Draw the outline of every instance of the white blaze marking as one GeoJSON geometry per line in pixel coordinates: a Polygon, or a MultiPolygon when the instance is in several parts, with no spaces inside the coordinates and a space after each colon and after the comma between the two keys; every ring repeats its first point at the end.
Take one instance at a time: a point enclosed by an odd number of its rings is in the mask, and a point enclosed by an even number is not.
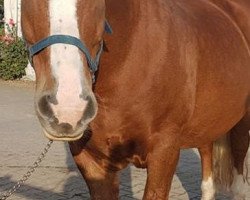
{"type": "MultiPolygon", "coordinates": [[[[77,47],[71,45],[61,44],[56,44],[51,46],[51,56],[50,54],[51,61],[52,73],[56,80],[58,84],[57,98],[58,104],[56,105],[52,105],[52,108],[56,116],[59,120],[59,123],[70,123],[74,127],[81,117],[86,106],[87,102],[80,98],[82,91],[83,63],[81,59],[80,53],[77,47]]],[[[49,0],[50,20],[50,35],[61,34],[70,35],[75,37],[80,38],[79,34],[77,18],[77,0],[49,0]]]]}
{"type": "Polygon", "coordinates": [[[239,174],[238,173],[236,169],[235,168],[233,172],[234,178],[231,188],[234,196],[234,199],[240,200],[244,200],[245,198],[245,197],[247,190],[247,184],[245,180],[244,179],[243,175],[239,174]]]}
{"type": "Polygon", "coordinates": [[[211,200],[215,199],[215,188],[214,184],[213,179],[212,177],[209,177],[208,180],[204,181],[202,181],[201,189],[202,191],[202,198],[200,199],[205,200],[211,200]]]}

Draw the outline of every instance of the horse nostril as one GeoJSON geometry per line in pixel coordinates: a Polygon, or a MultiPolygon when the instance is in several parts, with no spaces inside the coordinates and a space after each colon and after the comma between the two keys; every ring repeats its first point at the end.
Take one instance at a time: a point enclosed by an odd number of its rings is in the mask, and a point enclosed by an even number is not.
{"type": "Polygon", "coordinates": [[[46,95],[46,98],[48,102],[54,104],[58,104],[58,102],[55,95],[51,94],[50,95],[46,95]]]}
{"type": "Polygon", "coordinates": [[[88,100],[87,106],[84,112],[83,120],[85,121],[92,118],[95,114],[96,110],[94,100],[90,97],[92,96],[87,96],[86,99],[87,102],[88,100]]]}
{"type": "Polygon", "coordinates": [[[79,97],[85,101],[87,101],[92,98],[88,95],[82,94],[80,94],[79,97]]]}
{"type": "Polygon", "coordinates": [[[43,96],[43,98],[42,96],[38,102],[38,107],[41,113],[42,114],[46,116],[51,118],[52,116],[53,118],[53,112],[50,106],[48,101],[47,96],[43,96]]]}

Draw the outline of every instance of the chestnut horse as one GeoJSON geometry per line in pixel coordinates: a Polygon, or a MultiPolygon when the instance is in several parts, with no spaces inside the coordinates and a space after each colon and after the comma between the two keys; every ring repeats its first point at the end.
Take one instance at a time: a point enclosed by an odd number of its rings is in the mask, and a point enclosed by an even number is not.
{"type": "MultiPolygon", "coordinates": [[[[89,188],[92,199],[115,200],[119,195],[119,183],[117,172],[131,163],[138,167],[147,168],[147,181],[143,199],[167,199],[181,148],[199,148],[203,168],[202,199],[207,200],[214,199],[215,191],[214,180],[219,179],[216,171],[227,171],[217,167],[217,163],[224,162],[230,164],[229,160],[214,156],[215,170],[213,172],[213,142],[227,133],[230,133],[233,160],[231,168],[236,176],[229,184],[236,187],[234,199],[245,199],[238,187],[245,182],[243,175],[243,167],[249,142],[250,119],[249,115],[250,75],[249,25],[250,9],[248,0],[156,0],[152,1],[136,0],[22,0],[22,24],[23,34],[30,52],[30,57],[36,73],[36,85],[35,108],[45,134],[49,138],[55,140],[68,141],[75,161],[89,188]],[[114,31],[112,35],[105,34],[105,30],[111,32],[107,19],[114,31]]],[[[222,149],[223,144],[216,148],[222,149]]]]}

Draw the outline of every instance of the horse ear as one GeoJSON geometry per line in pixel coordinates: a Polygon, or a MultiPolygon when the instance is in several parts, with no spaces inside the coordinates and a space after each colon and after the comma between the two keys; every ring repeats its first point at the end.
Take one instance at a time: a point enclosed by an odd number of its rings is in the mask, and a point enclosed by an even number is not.
{"type": "Polygon", "coordinates": [[[110,25],[106,19],[105,21],[105,32],[109,34],[112,34],[113,32],[113,31],[110,25]]]}

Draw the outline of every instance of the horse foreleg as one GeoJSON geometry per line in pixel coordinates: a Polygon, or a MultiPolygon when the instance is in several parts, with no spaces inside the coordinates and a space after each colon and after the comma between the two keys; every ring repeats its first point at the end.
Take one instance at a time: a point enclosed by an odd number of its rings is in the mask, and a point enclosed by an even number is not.
{"type": "Polygon", "coordinates": [[[209,144],[207,145],[202,147],[198,149],[201,156],[202,168],[202,183],[201,187],[202,193],[202,200],[214,200],[215,198],[215,189],[213,177],[213,163],[212,159],[213,153],[213,144],[209,144]]]}
{"type": "Polygon", "coordinates": [[[74,160],[78,167],[88,186],[90,193],[91,199],[94,200],[118,200],[119,196],[119,183],[118,176],[116,171],[110,171],[106,169],[100,164],[96,161],[96,160],[88,151],[84,150],[79,151],[79,147],[76,145],[72,144],[70,144],[70,148],[73,155],[74,160]]]}
{"type": "Polygon", "coordinates": [[[168,195],[171,187],[171,184],[176,167],[178,161],[180,149],[173,147],[159,147],[155,148],[154,148],[153,152],[148,155],[147,164],[147,171],[148,173],[146,187],[144,195],[143,200],[164,200],[168,199],[168,195]]]}

